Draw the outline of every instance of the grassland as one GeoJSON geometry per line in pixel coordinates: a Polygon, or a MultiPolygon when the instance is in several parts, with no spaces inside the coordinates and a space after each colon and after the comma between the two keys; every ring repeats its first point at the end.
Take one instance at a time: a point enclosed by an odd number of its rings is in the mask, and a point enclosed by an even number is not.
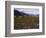
{"type": "Polygon", "coordinates": [[[20,16],[18,17],[14,16],[14,29],[38,29],[39,27],[38,23],[39,25],[39,16],[26,16],[22,17],[20,16]]]}

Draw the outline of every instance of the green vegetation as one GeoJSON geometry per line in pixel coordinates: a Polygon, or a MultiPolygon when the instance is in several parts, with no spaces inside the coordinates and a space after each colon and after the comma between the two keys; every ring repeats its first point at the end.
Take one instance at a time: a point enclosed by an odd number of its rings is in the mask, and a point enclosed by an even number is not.
{"type": "Polygon", "coordinates": [[[39,27],[38,23],[39,25],[39,16],[26,16],[22,17],[24,16],[20,16],[18,17],[14,16],[14,29],[38,29],[39,27]]]}

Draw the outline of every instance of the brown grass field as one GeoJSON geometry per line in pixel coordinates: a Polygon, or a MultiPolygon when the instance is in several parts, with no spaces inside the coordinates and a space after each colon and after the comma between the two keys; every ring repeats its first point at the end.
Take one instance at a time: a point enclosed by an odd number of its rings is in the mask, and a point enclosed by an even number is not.
{"type": "Polygon", "coordinates": [[[25,17],[20,16],[18,17],[14,16],[14,29],[39,29],[39,16],[23,16],[25,17]]]}

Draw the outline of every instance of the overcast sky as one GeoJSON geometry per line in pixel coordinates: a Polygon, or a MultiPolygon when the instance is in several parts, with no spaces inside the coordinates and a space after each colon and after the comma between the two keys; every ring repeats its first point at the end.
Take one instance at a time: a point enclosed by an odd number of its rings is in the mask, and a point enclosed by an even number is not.
{"type": "Polygon", "coordinates": [[[29,8],[14,8],[17,10],[23,12],[27,14],[32,14],[36,15],[39,14],[39,9],[29,8]]]}

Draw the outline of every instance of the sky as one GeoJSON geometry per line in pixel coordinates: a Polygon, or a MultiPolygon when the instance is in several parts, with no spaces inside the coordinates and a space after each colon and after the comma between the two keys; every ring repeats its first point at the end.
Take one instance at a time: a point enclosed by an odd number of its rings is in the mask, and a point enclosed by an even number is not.
{"type": "Polygon", "coordinates": [[[25,13],[30,15],[31,14],[38,15],[39,13],[39,9],[29,8],[14,8],[17,10],[25,13]]]}

